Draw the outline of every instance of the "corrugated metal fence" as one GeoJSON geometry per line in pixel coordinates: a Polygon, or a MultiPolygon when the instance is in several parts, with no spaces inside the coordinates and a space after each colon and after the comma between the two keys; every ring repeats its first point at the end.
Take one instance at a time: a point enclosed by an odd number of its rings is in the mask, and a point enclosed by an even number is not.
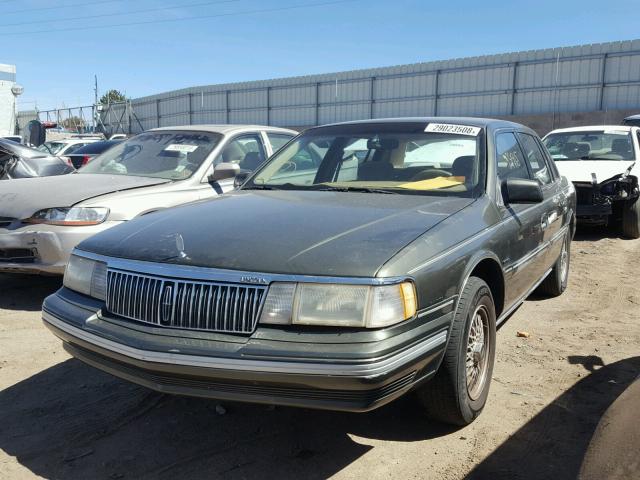
{"type": "Polygon", "coordinates": [[[296,127],[302,127],[339,121],[400,116],[452,115],[493,116],[528,115],[554,112],[585,112],[603,110],[640,108],[640,40],[520,52],[320,75],[188,88],[132,100],[129,111],[118,112],[118,105],[114,106],[114,116],[123,118],[128,131],[133,132],[161,126],[213,123],[249,123],[296,127]]]}

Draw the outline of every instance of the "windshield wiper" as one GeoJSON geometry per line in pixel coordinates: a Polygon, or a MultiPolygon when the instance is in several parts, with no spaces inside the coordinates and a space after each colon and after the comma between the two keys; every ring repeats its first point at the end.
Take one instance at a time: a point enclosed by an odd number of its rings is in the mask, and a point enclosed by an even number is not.
{"type": "Polygon", "coordinates": [[[356,192],[372,193],[389,194],[399,194],[400,192],[395,189],[390,189],[370,187],[346,186],[334,186],[322,184],[318,184],[310,187],[309,189],[323,191],[356,192]]]}

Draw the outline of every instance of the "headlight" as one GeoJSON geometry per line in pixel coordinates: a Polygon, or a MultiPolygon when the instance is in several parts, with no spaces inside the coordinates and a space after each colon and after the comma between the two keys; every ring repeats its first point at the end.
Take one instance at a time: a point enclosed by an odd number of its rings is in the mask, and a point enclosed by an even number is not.
{"type": "Polygon", "coordinates": [[[398,284],[378,286],[308,283],[283,283],[277,282],[270,285],[260,320],[262,324],[286,324],[328,326],[377,328],[389,326],[411,318],[416,314],[416,301],[415,288],[412,282],[405,282],[398,284]]]}
{"type": "Polygon", "coordinates": [[[78,207],[62,208],[58,207],[41,210],[37,212],[28,219],[22,220],[26,223],[58,225],[73,226],[83,226],[96,225],[105,221],[109,213],[109,209],[102,207],[78,207]]]}
{"type": "Polygon", "coordinates": [[[104,301],[106,297],[106,278],[107,267],[105,263],[96,261],[83,257],[72,254],[66,268],[63,283],[65,287],[75,291],[104,301]]]}

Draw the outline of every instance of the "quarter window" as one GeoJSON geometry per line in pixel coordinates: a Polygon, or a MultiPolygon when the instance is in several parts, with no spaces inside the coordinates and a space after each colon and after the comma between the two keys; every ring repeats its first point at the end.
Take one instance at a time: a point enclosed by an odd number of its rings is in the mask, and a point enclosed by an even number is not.
{"type": "Polygon", "coordinates": [[[508,133],[501,133],[496,136],[497,170],[499,176],[502,181],[508,178],[514,178],[531,179],[523,154],[514,134],[510,132],[508,133]]]}
{"type": "Polygon", "coordinates": [[[518,137],[522,145],[526,159],[530,167],[534,177],[542,186],[551,183],[552,179],[548,166],[538,144],[535,139],[535,138],[528,134],[518,133],[518,137]]]}

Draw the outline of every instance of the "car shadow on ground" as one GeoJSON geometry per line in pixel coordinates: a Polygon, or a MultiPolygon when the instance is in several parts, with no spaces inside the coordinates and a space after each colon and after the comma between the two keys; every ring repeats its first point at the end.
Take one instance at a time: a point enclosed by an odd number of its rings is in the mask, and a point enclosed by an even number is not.
{"type": "Polygon", "coordinates": [[[0,274],[0,309],[11,310],[34,311],[40,311],[44,299],[62,286],[62,276],[45,276],[29,275],[7,274],[0,274]]]}
{"type": "Polygon", "coordinates": [[[583,364],[585,377],[547,406],[494,451],[468,475],[467,480],[525,480],[552,479],[559,480],[576,478],[585,453],[598,422],[609,406],[636,378],[640,372],[640,357],[635,357],[605,365],[602,359],[596,356],[571,356],[567,359],[571,364],[583,364]]]}
{"type": "Polygon", "coordinates": [[[605,226],[594,226],[578,225],[573,241],[577,242],[581,242],[585,241],[590,242],[606,239],[613,239],[630,240],[622,234],[620,228],[605,226]]]}
{"type": "Polygon", "coordinates": [[[420,407],[410,396],[370,413],[356,414],[228,403],[224,403],[225,413],[215,401],[164,395],[121,381],[72,359],[54,366],[0,392],[0,448],[33,473],[46,478],[82,479],[93,478],[226,478],[294,478],[317,479],[330,477],[345,468],[374,447],[352,440],[351,434],[366,438],[406,442],[436,438],[454,432],[454,428],[428,421],[420,407]]]}

